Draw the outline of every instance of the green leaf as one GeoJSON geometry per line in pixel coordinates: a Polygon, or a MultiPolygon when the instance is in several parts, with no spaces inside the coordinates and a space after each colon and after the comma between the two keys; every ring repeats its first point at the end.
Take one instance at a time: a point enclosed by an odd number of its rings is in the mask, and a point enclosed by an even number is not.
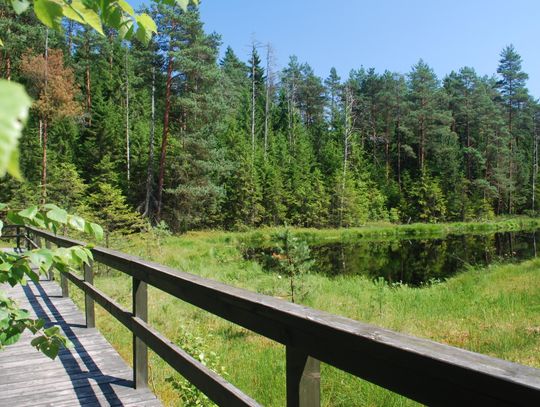
{"type": "Polygon", "coordinates": [[[34,0],[34,11],[39,20],[43,22],[45,25],[58,31],[61,31],[62,28],[61,23],[61,19],[63,15],[63,9],[62,5],[54,1],[50,0],[34,0]]]}
{"type": "Polygon", "coordinates": [[[23,218],[19,215],[17,213],[9,211],[7,215],[7,219],[12,223],[18,225],[24,224],[24,218],[23,218]]]}
{"type": "Polygon", "coordinates": [[[59,333],[60,332],[60,328],[57,326],[51,326],[51,327],[44,330],[45,335],[50,336],[52,336],[59,333]]]}
{"type": "Polygon", "coordinates": [[[149,42],[152,37],[152,33],[157,33],[157,27],[155,23],[149,15],[143,13],[135,17],[138,25],[137,30],[135,34],[138,40],[145,44],[149,42]]]}
{"type": "Polygon", "coordinates": [[[31,346],[36,347],[38,347],[44,343],[48,341],[48,339],[44,336],[40,336],[35,338],[31,340],[31,346]]]}
{"type": "Polygon", "coordinates": [[[68,224],[74,229],[80,231],[84,231],[85,229],[85,223],[86,223],[84,219],[78,216],[74,215],[69,215],[68,218],[68,224]]]}
{"type": "Polygon", "coordinates": [[[33,206],[19,212],[18,211],[18,215],[24,218],[26,218],[30,220],[33,220],[37,214],[38,212],[38,208],[37,206],[33,206]]]}
{"type": "Polygon", "coordinates": [[[20,332],[13,329],[10,330],[5,332],[4,334],[0,335],[0,343],[3,345],[8,346],[13,344],[17,342],[20,338],[21,334],[20,332]]]}
{"type": "Polygon", "coordinates": [[[130,39],[130,38],[132,34],[134,24],[132,19],[122,14],[120,16],[119,29],[118,27],[119,33],[119,34],[121,38],[130,39]]]}
{"type": "Polygon", "coordinates": [[[77,10],[84,20],[86,24],[93,28],[102,35],[104,35],[100,16],[93,10],[89,8],[83,7],[77,9],[77,10]]]}
{"type": "Polygon", "coordinates": [[[45,209],[50,209],[48,210],[54,209],[58,209],[60,208],[57,205],[53,204],[48,203],[50,204],[44,204],[43,207],[45,209]]]}
{"type": "Polygon", "coordinates": [[[11,4],[13,9],[16,13],[20,15],[21,14],[29,7],[30,3],[28,0],[11,0],[11,4]]]}
{"type": "Polygon", "coordinates": [[[64,6],[63,11],[64,16],[67,18],[80,23],[85,24],[84,18],[81,16],[76,7],[76,0],[74,0],[70,5],[64,6]]]}
{"type": "Polygon", "coordinates": [[[47,269],[52,265],[53,260],[53,256],[50,250],[46,249],[40,249],[38,250],[34,250],[28,253],[28,258],[32,264],[36,267],[40,267],[42,266],[47,269]]]}
{"type": "Polygon", "coordinates": [[[30,315],[28,311],[24,309],[18,309],[14,312],[15,318],[15,320],[20,321],[18,320],[23,320],[28,319],[30,315]]]}
{"type": "Polygon", "coordinates": [[[38,213],[35,217],[32,222],[33,224],[34,225],[41,228],[45,228],[47,227],[45,221],[46,220],[44,215],[43,214],[38,212],[38,213]]]}
{"type": "Polygon", "coordinates": [[[19,154],[20,154],[18,150],[15,150],[11,155],[8,163],[7,172],[15,178],[18,179],[23,179],[22,174],[20,170],[19,161],[19,154]]]}
{"type": "Polygon", "coordinates": [[[102,240],[103,238],[103,234],[104,234],[103,230],[101,226],[95,223],[90,223],[91,232],[97,240],[102,240]]]}
{"type": "Polygon", "coordinates": [[[189,0],[176,0],[177,3],[184,11],[188,9],[187,8],[189,4],[189,0]]]}
{"type": "Polygon", "coordinates": [[[12,82],[4,80],[0,80],[0,177],[3,177],[7,172],[16,178],[21,179],[20,173],[15,165],[12,163],[18,159],[18,144],[21,133],[28,116],[28,112],[31,105],[31,99],[29,98],[22,85],[12,82]]]}
{"type": "Polygon", "coordinates": [[[72,247],[72,253],[73,255],[79,263],[87,263],[88,265],[88,259],[89,261],[87,250],[82,247],[72,247]]]}
{"type": "Polygon", "coordinates": [[[0,321],[2,321],[8,318],[9,316],[9,311],[8,311],[5,309],[0,309],[0,321]]]}
{"type": "Polygon", "coordinates": [[[51,210],[47,212],[46,216],[51,220],[62,224],[66,224],[68,220],[68,213],[64,210],[60,208],[56,208],[51,210]]]}
{"type": "Polygon", "coordinates": [[[135,13],[134,10],[131,5],[124,0],[118,0],[118,4],[122,10],[129,14],[129,15],[134,16],[135,13]]]}
{"type": "Polygon", "coordinates": [[[47,356],[52,359],[55,359],[58,354],[59,350],[59,348],[58,344],[54,343],[44,343],[40,348],[41,352],[47,356]]]}

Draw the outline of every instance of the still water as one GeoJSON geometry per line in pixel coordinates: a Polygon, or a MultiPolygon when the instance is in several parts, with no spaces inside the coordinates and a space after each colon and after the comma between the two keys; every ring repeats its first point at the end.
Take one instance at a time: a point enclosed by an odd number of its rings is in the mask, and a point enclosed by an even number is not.
{"type": "MultiPolygon", "coordinates": [[[[464,270],[469,266],[483,266],[496,262],[513,262],[536,257],[536,242],[540,243],[540,231],[534,232],[518,232],[498,233],[487,235],[451,235],[443,238],[409,239],[385,241],[361,241],[353,243],[336,243],[321,245],[311,245],[311,255],[315,262],[312,268],[312,272],[322,273],[333,276],[338,275],[355,275],[362,274],[372,278],[382,277],[389,282],[400,282],[417,286],[434,279],[442,280],[464,270]]],[[[246,257],[259,261],[268,271],[273,269],[272,255],[273,249],[250,249],[245,253],[246,257]]]]}

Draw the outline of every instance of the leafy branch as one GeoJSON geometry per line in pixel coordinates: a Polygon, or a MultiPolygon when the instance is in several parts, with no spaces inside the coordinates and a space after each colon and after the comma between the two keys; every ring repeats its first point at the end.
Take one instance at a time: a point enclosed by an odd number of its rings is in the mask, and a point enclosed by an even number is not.
{"type": "MultiPolygon", "coordinates": [[[[93,259],[90,247],[74,246],[67,248],[59,248],[53,249],[39,248],[22,253],[6,252],[0,252],[0,283],[7,283],[14,287],[18,284],[26,285],[29,280],[38,283],[40,275],[46,275],[51,268],[64,272],[70,271],[76,268],[82,268],[84,264],[89,265],[93,259]]],[[[31,319],[28,311],[18,307],[15,301],[0,291],[0,348],[16,343],[20,338],[22,333],[27,329],[37,336],[31,341],[31,345],[50,358],[55,358],[62,347],[67,347],[71,345],[70,341],[61,334],[59,328],[55,326],[44,329],[44,321],[40,319],[31,319]]],[[[22,225],[40,227],[56,233],[60,228],[69,227],[75,230],[88,233],[98,240],[103,237],[103,230],[99,225],[89,222],[78,216],[69,214],[64,210],[54,205],[48,204],[41,207],[34,206],[18,212],[9,211],[6,218],[15,224],[22,225]]],[[[3,224],[0,220],[0,234],[3,228],[3,224]]],[[[3,210],[6,205],[0,205],[3,210]]]]}

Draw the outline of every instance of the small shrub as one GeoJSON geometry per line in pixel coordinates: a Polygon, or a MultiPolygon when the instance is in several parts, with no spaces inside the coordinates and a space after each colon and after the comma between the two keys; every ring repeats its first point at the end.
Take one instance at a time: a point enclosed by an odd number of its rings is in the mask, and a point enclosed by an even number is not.
{"type": "MultiPolygon", "coordinates": [[[[180,338],[176,341],[180,347],[194,358],[213,371],[223,377],[228,375],[225,369],[221,364],[221,359],[217,354],[209,349],[202,338],[185,331],[183,331],[180,338]]],[[[173,388],[177,391],[184,405],[191,406],[215,406],[215,404],[203,393],[186,379],[177,375],[166,378],[166,382],[170,383],[173,388]]]]}
{"type": "Polygon", "coordinates": [[[277,262],[279,271],[290,279],[290,291],[291,301],[295,303],[295,279],[301,274],[308,272],[311,268],[314,262],[310,257],[311,253],[307,242],[298,238],[287,228],[285,231],[277,233],[275,236],[276,241],[278,241],[280,245],[272,256],[277,262]]]}

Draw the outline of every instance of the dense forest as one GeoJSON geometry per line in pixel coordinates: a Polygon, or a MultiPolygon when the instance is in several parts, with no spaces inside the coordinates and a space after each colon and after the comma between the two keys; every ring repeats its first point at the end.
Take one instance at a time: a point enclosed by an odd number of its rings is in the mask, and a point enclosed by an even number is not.
{"type": "Polygon", "coordinates": [[[333,68],[325,79],[317,76],[309,65],[292,56],[283,70],[276,71],[271,46],[254,43],[249,57],[243,62],[229,46],[220,58],[221,36],[206,33],[196,8],[183,12],[177,8],[161,5],[147,11],[158,24],[158,34],[148,46],[120,41],[112,30],[103,35],[71,21],[65,23],[63,34],[48,30],[29,13],[18,16],[0,7],[0,32],[7,33],[0,54],[0,77],[23,82],[35,101],[21,144],[21,164],[27,183],[2,179],[0,200],[18,208],[41,202],[52,202],[101,222],[109,230],[136,230],[148,223],[163,223],[175,231],[214,227],[231,229],[285,224],[309,227],[350,227],[381,220],[396,222],[487,219],[496,215],[535,212],[540,106],[528,92],[519,54],[511,44],[502,50],[496,75],[483,77],[467,66],[440,79],[423,59],[404,74],[359,67],[342,77],[333,68]]]}

